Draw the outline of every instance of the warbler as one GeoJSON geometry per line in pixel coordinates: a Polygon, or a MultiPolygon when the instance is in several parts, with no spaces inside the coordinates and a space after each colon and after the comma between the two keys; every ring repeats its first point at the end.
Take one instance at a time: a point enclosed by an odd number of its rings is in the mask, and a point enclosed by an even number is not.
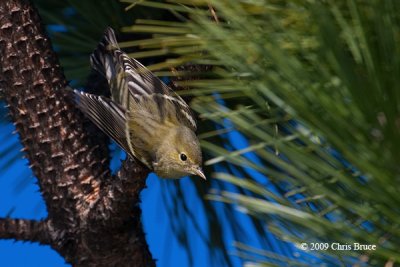
{"type": "Polygon", "coordinates": [[[197,175],[204,179],[206,179],[201,167],[202,163],[202,155],[198,139],[195,133],[196,129],[196,122],[189,107],[182,98],[175,93],[149,70],[140,63],[123,52],[118,45],[114,32],[111,28],[107,28],[103,38],[90,58],[92,67],[107,79],[110,88],[111,98],[86,93],[74,90],[75,98],[78,108],[95,124],[119,145],[129,155],[138,159],[161,178],[178,178],[188,175],[197,175]]]}

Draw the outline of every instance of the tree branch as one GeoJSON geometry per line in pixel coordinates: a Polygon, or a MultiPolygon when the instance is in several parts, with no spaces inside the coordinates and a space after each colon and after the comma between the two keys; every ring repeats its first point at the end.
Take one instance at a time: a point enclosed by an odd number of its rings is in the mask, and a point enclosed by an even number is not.
{"type": "Polygon", "coordinates": [[[57,57],[45,32],[38,14],[29,0],[9,0],[0,2],[0,90],[9,107],[11,117],[14,122],[32,169],[38,179],[40,190],[47,206],[48,216],[46,223],[3,219],[4,227],[0,227],[0,238],[13,238],[47,243],[64,257],[66,261],[76,266],[155,266],[145,241],[140,218],[139,195],[144,186],[148,170],[134,161],[127,161],[117,176],[111,176],[109,168],[109,159],[107,145],[102,139],[98,140],[92,126],[75,107],[70,95],[64,88],[67,84],[57,57]],[[41,235],[35,235],[36,230],[40,231],[41,235]]]}
{"type": "Polygon", "coordinates": [[[23,241],[38,242],[42,244],[50,244],[50,239],[49,232],[47,228],[47,221],[38,221],[18,219],[11,219],[8,218],[4,219],[0,219],[0,239],[14,239],[19,241],[23,241]]]}

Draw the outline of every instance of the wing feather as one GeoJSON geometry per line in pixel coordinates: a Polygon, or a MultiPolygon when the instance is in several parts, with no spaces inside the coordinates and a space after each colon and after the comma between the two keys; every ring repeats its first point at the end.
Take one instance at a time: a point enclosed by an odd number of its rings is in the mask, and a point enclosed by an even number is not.
{"type": "Polygon", "coordinates": [[[135,156],[134,152],[127,139],[125,130],[126,126],[126,122],[127,112],[123,107],[109,99],[105,97],[98,96],[74,90],[75,100],[79,109],[98,127],[117,143],[119,146],[132,156],[135,156]]]}
{"type": "Polygon", "coordinates": [[[169,87],[138,61],[130,57],[120,49],[116,40],[114,32],[111,28],[107,28],[104,36],[97,48],[91,56],[91,60],[92,66],[106,77],[110,85],[112,100],[118,103],[127,110],[131,110],[130,105],[135,103],[129,102],[132,98],[138,102],[144,99],[151,99],[155,100],[157,105],[160,116],[166,113],[176,115],[175,120],[183,123],[192,129],[196,131],[196,122],[190,108],[180,96],[179,96],[169,87]],[[174,112],[166,112],[165,109],[167,106],[172,107],[174,112]]]}

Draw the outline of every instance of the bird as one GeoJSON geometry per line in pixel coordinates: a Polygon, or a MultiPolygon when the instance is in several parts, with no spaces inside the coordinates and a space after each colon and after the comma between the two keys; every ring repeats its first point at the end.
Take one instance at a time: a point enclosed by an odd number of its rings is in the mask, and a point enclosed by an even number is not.
{"type": "Polygon", "coordinates": [[[91,67],[107,79],[111,94],[111,98],[92,94],[77,90],[73,90],[77,107],[99,128],[119,145],[129,156],[137,159],[160,177],[175,179],[190,175],[197,175],[206,181],[206,177],[202,169],[202,154],[198,138],[195,133],[197,128],[196,121],[190,108],[183,99],[138,61],[130,57],[119,48],[113,28],[108,27],[105,31],[104,36],[90,57],[91,67]]]}

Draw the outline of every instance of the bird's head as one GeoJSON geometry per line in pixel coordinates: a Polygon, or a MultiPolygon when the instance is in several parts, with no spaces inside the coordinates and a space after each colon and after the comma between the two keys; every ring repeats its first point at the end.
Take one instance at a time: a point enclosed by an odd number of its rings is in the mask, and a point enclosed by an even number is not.
{"type": "Polygon", "coordinates": [[[156,158],[153,164],[154,171],[159,176],[165,178],[179,178],[188,175],[196,175],[206,180],[206,178],[201,168],[202,162],[202,155],[199,142],[197,137],[193,131],[187,127],[181,126],[180,127],[172,128],[165,138],[162,142],[156,153],[156,158]]]}

